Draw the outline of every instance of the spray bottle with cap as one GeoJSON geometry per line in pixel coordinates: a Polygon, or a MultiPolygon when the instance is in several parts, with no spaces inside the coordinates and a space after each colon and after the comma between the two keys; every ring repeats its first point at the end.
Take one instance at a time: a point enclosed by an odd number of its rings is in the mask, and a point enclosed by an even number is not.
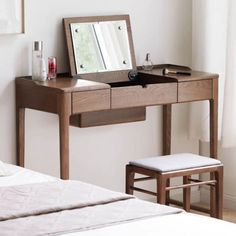
{"type": "Polygon", "coordinates": [[[32,61],[32,78],[33,80],[44,81],[47,79],[47,76],[45,62],[43,58],[43,42],[41,41],[35,41],[33,44],[32,61]]]}

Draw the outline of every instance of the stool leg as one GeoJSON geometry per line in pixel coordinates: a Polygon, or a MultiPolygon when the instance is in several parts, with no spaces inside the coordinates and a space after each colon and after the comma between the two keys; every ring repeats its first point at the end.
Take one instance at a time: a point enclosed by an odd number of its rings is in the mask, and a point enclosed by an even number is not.
{"type": "Polygon", "coordinates": [[[134,186],[134,182],[135,172],[134,174],[133,169],[130,165],[126,165],[126,193],[129,194],[133,195],[133,189],[130,188],[134,186]]]}
{"type": "MultiPolygon", "coordinates": [[[[170,203],[170,191],[166,191],[166,205],[169,205],[170,203]]],[[[166,186],[167,187],[171,186],[170,185],[170,179],[167,179],[166,186]]]]}
{"type": "MultiPolygon", "coordinates": [[[[216,201],[216,186],[211,186],[210,189],[210,216],[212,217],[216,217],[216,203],[215,205],[216,201]]],[[[211,172],[213,173],[210,173],[210,179],[212,180],[216,179],[215,172],[211,172]]]]}
{"type": "MultiPolygon", "coordinates": [[[[187,188],[183,188],[183,206],[185,211],[189,212],[190,210],[190,204],[191,192],[191,188],[189,187],[187,188]]],[[[183,184],[188,184],[190,183],[189,178],[192,176],[183,176],[183,184]]]]}
{"type": "Polygon", "coordinates": [[[166,202],[166,185],[167,181],[166,177],[162,175],[158,175],[156,179],[157,181],[157,203],[161,204],[165,204],[166,202]]]}
{"type": "Polygon", "coordinates": [[[215,176],[217,182],[215,188],[215,217],[219,219],[222,219],[223,217],[223,166],[218,168],[218,171],[216,171],[215,176]]]}

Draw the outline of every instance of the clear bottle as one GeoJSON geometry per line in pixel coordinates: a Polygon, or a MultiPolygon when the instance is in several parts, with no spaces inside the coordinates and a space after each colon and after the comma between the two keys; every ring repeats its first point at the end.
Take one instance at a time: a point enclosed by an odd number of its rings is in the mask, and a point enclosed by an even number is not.
{"type": "Polygon", "coordinates": [[[143,70],[148,70],[146,71],[151,70],[153,69],[153,64],[150,58],[150,53],[147,53],[146,56],[145,60],[142,66],[143,70]]]}
{"type": "Polygon", "coordinates": [[[47,78],[47,74],[45,61],[42,57],[40,60],[40,75],[38,80],[43,81],[45,81],[47,78]]]}
{"type": "Polygon", "coordinates": [[[32,79],[35,80],[40,80],[41,76],[41,70],[43,54],[43,42],[41,41],[35,41],[33,44],[32,61],[32,79]]]}

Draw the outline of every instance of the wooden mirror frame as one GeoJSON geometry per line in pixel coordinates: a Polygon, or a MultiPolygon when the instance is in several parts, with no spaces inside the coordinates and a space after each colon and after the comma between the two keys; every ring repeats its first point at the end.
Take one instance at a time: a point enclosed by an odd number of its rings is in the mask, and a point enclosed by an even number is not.
{"type": "Polygon", "coordinates": [[[112,16],[100,16],[84,17],[80,17],[64,18],[63,21],[68,51],[70,68],[70,75],[74,77],[78,76],[79,77],[83,79],[107,83],[122,81],[128,81],[128,72],[131,70],[122,70],[102,72],[91,73],[81,74],[77,74],[75,59],[74,50],[73,48],[72,37],[70,26],[71,23],[86,23],[106,21],[118,21],[125,20],[127,25],[127,29],[129,44],[132,67],[132,70],[136,70],[136,65],[134,49],[131,28],[130,19],[129,15],[114,15],[112,16]]]}

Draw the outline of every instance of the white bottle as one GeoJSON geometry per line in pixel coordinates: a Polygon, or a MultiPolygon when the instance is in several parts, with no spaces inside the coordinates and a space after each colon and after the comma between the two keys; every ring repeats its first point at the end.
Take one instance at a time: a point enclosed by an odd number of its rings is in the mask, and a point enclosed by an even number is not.
{"type": "Polygon", "coordinates": [[[41,70],[41,62],[42,56],[43,42],[41,41],[35,41],[33,45],[32,60],[32,79],[35,80],[40,80],[41,74],[40,76],[41,70]]]}
{"type": "Polygon", "coordinates": [[[40,60],[40,64],[39,79],[37,80],[41,81],[45,81],[47,78],[47,73],[46,68],[45,61],[42,57],[40,60]]]}

